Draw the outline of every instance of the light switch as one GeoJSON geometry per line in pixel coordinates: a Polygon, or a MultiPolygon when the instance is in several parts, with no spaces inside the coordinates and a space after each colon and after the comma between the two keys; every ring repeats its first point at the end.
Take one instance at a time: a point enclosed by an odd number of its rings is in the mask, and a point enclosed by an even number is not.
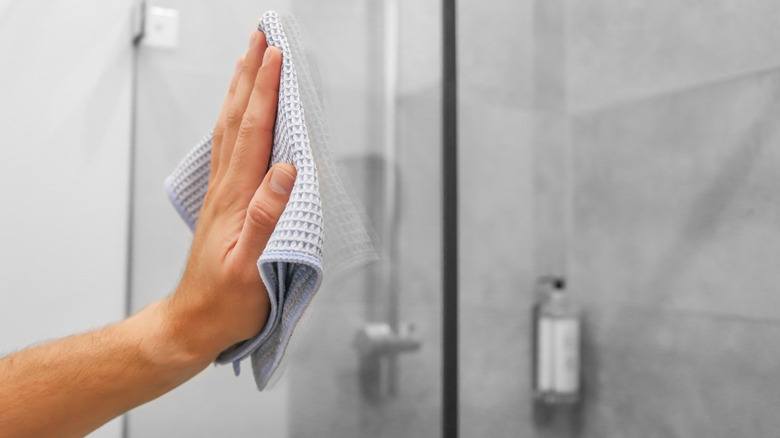
{"type": "Polygon", "coordinates": [[[175,49],[178,45],[179,23],[179,12],[175,9],[152,6],[147,9],[145,20],[144,33],[142,41],[142,45],[148,47],[168,49],[175,49]]]}

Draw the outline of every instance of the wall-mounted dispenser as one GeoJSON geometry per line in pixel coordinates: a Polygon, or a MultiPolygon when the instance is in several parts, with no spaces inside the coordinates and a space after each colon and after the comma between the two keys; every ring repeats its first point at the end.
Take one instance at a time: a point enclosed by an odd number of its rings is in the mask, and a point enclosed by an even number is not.
{"type": "Polygon", "coordinates": [[[567,292],[565,280],[560,277],[541,277],[538,282],[538,300],[533,311],[533,332],[534,358],[533,369],[534,397],[538,402],[549,405],[577,403],[580,397],[580,335],[581,319],[580,312],[567,292]]]}

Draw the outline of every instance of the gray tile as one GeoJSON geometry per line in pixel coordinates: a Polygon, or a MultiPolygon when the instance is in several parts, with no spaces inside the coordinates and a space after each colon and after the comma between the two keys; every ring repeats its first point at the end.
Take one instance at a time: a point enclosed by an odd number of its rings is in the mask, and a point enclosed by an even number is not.
{"type": "Polygon", "coordinates": [[[484,103],[489,103],[517,109],[529,107],[534,91],[534,65],[533,58],[535,53],[533,0],[480,0],[460,1],[457,6],[459,91],[470,100],[475,98],[484,103]]]}
{"type": "Polygon", "coordinates": [[[596,0],[585,2],[571,2],[567,13],[568,25],[568,72],[570,79],[571,103],[574,108],[601,108],[617,102],[640,99],[676,90],[685,89],[747,72],[780,65],[780,55],[776,49],[780,43],[780,30],[776,18],[780,13],[780,3],[766,0],[714,0],[704,3],[696,1],[658,0],[650,2],[642,0],[613,1],[609,0],[596,0]]]}
{"type": "Polygon", "coordinates": [[[572,272],[572,285],[579,294],[602,303],[624,303],[646,307],[674,308],[771,320],[780,317],[780,296],[775,292],[780,279],[776,261],[780,258],[780,207],[774,194],[780,182],[776,164],[780,155],[780,131],[776,122],[780,114],[780,74],[772,73],[576,117],[573,129],[574,174],[572,272]]]}
{"type": "Polygon", "coordinates": [[[542,111],[560,113],[566,110],[569,91],[567,63],[570,62],[567,49],[567,4],[565,0],[534,1],[532,33],[529,39],[534,42],[533,59],[528,61],[533,70],[533,83],[534,107],[542,111]]]}
{"type": "Polygon", "coordinates": [[[590,307],[589,339],[586,343],[585,363],[586,367],[584,417],[575,436],[594,437],[612,436],[646,438],[765,436],[774,436],[780,425],[776,407],[780,401],[780,382],[776,377],[780,361],[780,351],[771,347],[780,335],[780,324],[759,324],[734,318],[717,318],[678,312],[641,311],[627,308],[590,307]]]}
{"type": "Polygon", "coordinates": [[[525,208],[533,210],[535,218],[534,225],[534,246],[536,270],[540,275],[563,275],[567,272],[570,226],[572,185],[571,174],[571,118],[567,115],[555,112],[538,111],[533,114],[532,123],[532,157],[529,161],[534,165],[527,171],[533,177],[533,196],[529,196],[525,203],[525,208]]]}
{"type": "Polygon", "coordinates": [[[531,146],[533,119],[530,113],[479,99],[463,100],[461,110],[459,159],[460,292],[459,368],[461,434],[467,437],[487,436],[496,437],[518,436],[530,430],[529,385],[530,307],[533,301],[534,219],[533,201],[534,169],[531,146]]]}
{"type": "MultiPolygon", "coordinates": [[[[440,93],[436,86],[413,93],[407,93],[399,98],[397,169],[399,197],[395,209],[394,236],[398,257],[394,267],[397,289],[388,292],[397,296],[397,312],[380,275],[370,269],[355,273],[348,282],[323,288],[314,309],[314,316],[290,367],[291,403],[306,413],[290,427],[292,437],[325,436],[356,437],[370,436],[377,437],[433,436],[440,435],[441,391],[441,251],[440,122],[440,93]],[[369,322],[388,322],[396,312],[400,321],[414,323],[423,346],[419,351],[399,356],[397,363],[397,395],[376,400],[365,397],[359,384],[359,360],[352,343],[356,332],[369,322]]],[[[384,205],[381,189],[383,158],[361,155],[347,159],[351,167],[362,166],[366,168],[357,186],[375,220],[381,227],[381,209],[384,205]]]]}

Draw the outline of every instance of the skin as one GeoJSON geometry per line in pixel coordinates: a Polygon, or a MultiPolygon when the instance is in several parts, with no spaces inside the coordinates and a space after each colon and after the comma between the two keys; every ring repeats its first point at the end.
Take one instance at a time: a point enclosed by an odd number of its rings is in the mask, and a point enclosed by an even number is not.
{"type": "Polygon", "coordinates": [[[257,270],[256,263],[286,205],[296,173],[292,164],[280,163],[268,169],[276,111],[282,55],[275,47],[268,47],[264,35],[256,31],[251,34],[249,51],[239,60],[215,128],[209,186],[199,218],[185,272],[175,292],[123,321],[95,331],[70,337],[15,353],[0,360],[0,437],[81,437],[124,412],[158,397],[190,379],[211,363],[222,350],[257,333],[264,326],[269,310],[268,295],[257,270]]]}

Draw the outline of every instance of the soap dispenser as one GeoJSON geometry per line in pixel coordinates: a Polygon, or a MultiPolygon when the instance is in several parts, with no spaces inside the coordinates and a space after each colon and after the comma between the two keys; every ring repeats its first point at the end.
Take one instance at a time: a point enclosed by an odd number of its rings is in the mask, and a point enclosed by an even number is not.
{"type": "Polygon", "coordinates": [[[534,363],[533,368],[534,396],[537,401],[546,405],[573,404],[580,400],[580,347],[581,313],[566,289],[566,280],[561,277],[542,277],[538,283],[537,303],[534,307],[533,324],[534,363]]]}

